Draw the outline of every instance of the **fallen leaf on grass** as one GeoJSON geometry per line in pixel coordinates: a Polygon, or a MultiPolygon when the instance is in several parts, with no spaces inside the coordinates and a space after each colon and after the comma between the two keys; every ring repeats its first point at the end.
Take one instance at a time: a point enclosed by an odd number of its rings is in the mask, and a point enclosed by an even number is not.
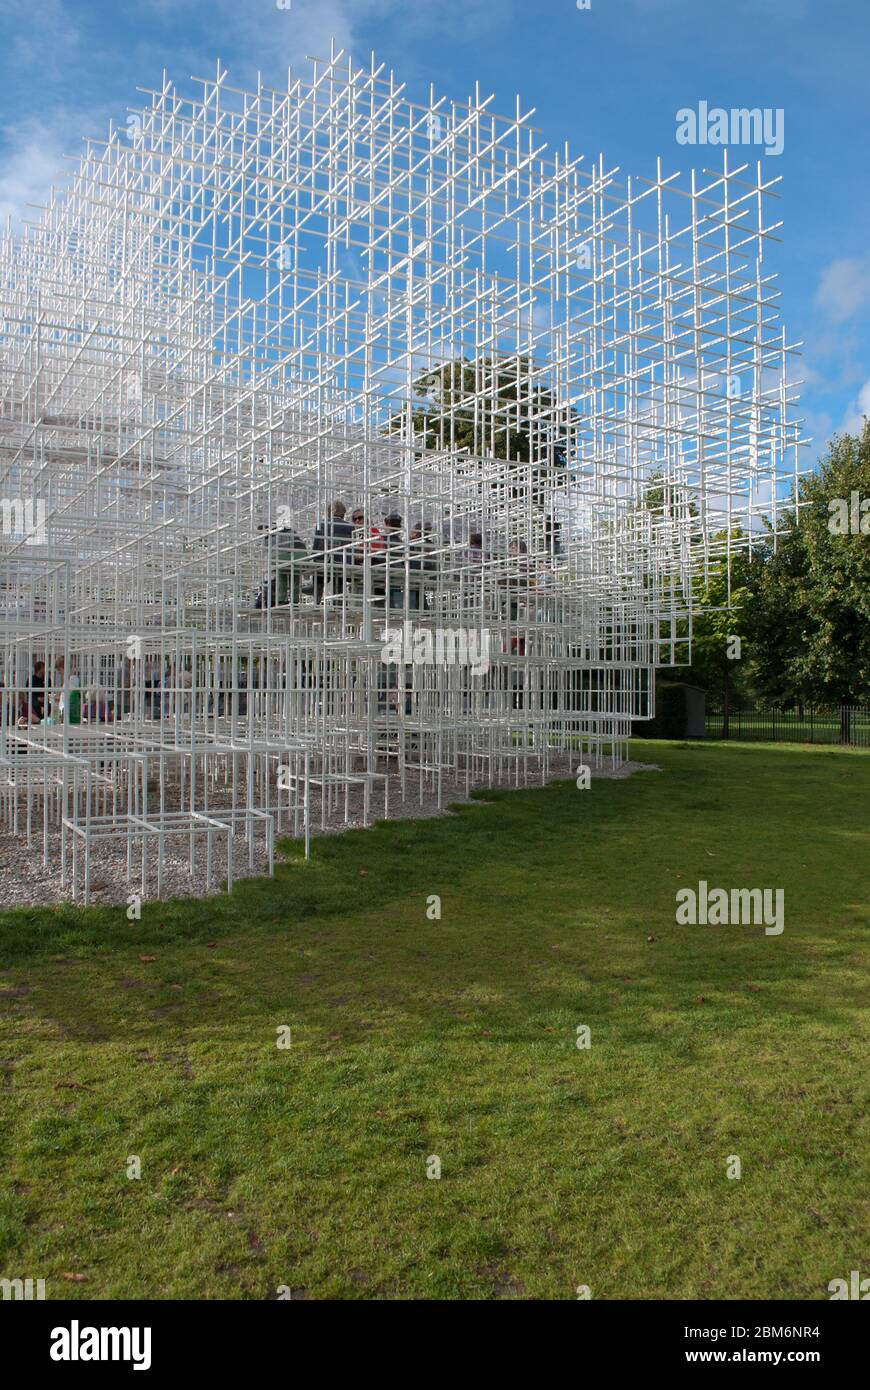
{"type": "Polygon", "coordinates": [[[78,1283],[87,1281],[87,1276],[83,1274],[74,1272],[62,1272],[62,1277],[71,1282],[76,1282],[78,1283]]]}

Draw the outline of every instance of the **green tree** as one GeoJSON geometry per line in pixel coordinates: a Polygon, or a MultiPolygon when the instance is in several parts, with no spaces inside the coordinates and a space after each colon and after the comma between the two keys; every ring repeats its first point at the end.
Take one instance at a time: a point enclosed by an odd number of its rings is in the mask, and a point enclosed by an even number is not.
{"type": "MultiPolygon", "coordinates": [[[[504,460],[517,465],[529,465],[533,499],[536,480],[552,482],[568,470],[572,425],[577,413],[572,407],[559,406],[551,389],[540,381],[528,356],[452,360],[426,371],[414,384],[414,397],[408,408],[391,416],[387,431],[410,438],[431,450],[464,449],[472,456],[504,460]]],[[[516,494],[525,491],[525,483],[518,483],[516,494]]]]}
{"type": "Polygon", "coordinates": [[[775,547],[771,537],[749,603],[749,622],[753,644],[753,677],[760,694],[777,703],[790,704],[808,701],[841,705],[844,739],[848,737],[848,706],[870,700],[870,422],[866,421],[861,435],[840,434],[833,439],[818,471],[800,481],[798,490],[799,508],[786,511],[775,547]]]}
{"type": "MultiPolygon", "coordinates": [[[[723,708],[723,733],[727,738],[732,702],[746,694],[746,644],[749,640],[746,606],[749,594],[750,559],[742,547],[746,537],[739,528],[733,528],[730,568],[726,554],[711,561],[705,574],[699,573],[692,580],[691,660],[688,664],[671,668],[667,678],[691,682],[721,700],[723,708]]],[[[642,509],[655,519],[668,522],[680,516],[698,517],[699,508],[690,491],[669,485],[660,470],[651,475],[644,489],[642,509]]],[[[675,638],[680,643],[688,643],[690,632],[689,619],[679,619],[675,638]]],[[[728,537],[726,530],[712,538],[725,550],[728,537]]],[[[702,538],[700,532],[690,537],[690,543],[698,547],[702,538]]]]}
{"type": "MultiPolygon", "coordinates": [[[[732,534],[732,551],[730,563],[730,585],[728,559],[725,555],[710,562],[707,576],[700,575],[694,580],[691,664],[674,670],[674,676],[696,684],[721,701],[723,710],[723,736],[728,737],[730,714],[735,702],[745,697],[749,688],[748,677],[754,640],[750,619],[750,606],[754,570],[758,565],[742,547],[746,536],[736,527],[732,534]]],[[[728,533],[722,531],[716,539],[725,542],[728,533]]]]}

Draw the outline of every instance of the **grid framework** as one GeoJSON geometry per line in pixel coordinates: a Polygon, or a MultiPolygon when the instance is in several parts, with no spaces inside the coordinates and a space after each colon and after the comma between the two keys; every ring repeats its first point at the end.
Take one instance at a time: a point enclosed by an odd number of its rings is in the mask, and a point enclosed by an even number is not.
{"type": "Polygon", "coordinates": [[[546,146],[518,99],[513,117],[495,114],[490,97],[417,102],[373,59],[365,69],[337,50],[282,88],[235,89],[221,67],[182,93],[166,78],[106,141],[88,140],[68,185],[18,237],[9,228],[0,245],[0,444],[2,681],[0,805],[5,823],[87,900],[103,840],[124,847],[128,882],[162,894],[164,854],[181,840],[208,857],[222,844],[227,874],[260,836],[272,865],[275,833],[305,835],[360,802],[366,821],[383,805],[454,787],[542,781],[568,759],[622,760],[633,722],[653,714],[655,669],[687,659],[697,575],[757,539],[762,515],[776,521],[800,471],[792,359],[767,262],[780,223],[768,220],[778,181],[723,154],[721,170],[637,178],[546,146]]]}

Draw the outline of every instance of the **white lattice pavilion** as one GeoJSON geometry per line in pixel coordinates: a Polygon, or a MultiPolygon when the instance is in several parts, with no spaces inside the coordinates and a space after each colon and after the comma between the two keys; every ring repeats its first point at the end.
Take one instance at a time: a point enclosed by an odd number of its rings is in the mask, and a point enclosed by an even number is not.
{"type": "Polygon", "coordinates": [[[0,456],[3,698],[0,787],[5,824],[48,861],[62,849],[66,879],[86,897],[102,841],[126,843],[129,882],[160,892],[164,846],[182,834],[206,852],[232,838],[240,853],[259,835],[306,834],[353,795],[374,816],[386,794],[405,799],[445,786],[540,781],[569,756],[621,758],[634,720],[650,717],[656,666],[685,659],[693,575],[776,515],[798,472],[789,351],[767,262],[777,227],[768,210],[776,182],[746,163],[682,178],[659,167],[641,179],[545,146],[528,113],[498,116],[487,99],[414,101],[390,73],[337,52],[282,88],[235,89],[224,70],[181,91],[167,81],[104,142],[89,140],[68,186],[20,236],[6,235],[0,257],[0,456]],[[322,524],[337,501],[365,516],[352,533],[322,524]],[[81,721],[58,676],[80,687],[81,721]],[[41,702],[32,671],[42,660],[49,689],[41,702]]]}

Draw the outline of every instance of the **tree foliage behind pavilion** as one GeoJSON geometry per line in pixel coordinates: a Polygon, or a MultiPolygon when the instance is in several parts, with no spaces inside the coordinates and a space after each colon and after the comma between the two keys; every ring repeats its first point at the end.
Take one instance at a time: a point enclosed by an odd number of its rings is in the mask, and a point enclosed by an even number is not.
{"type": "Polygon", "coordinates": [[[792,506],[780,519],[780,533],[775,539],[771,531],[754,546],[751,558],[745,551],[732,556],[730,594],[724,560],[712,564],[708,577],[697,580],[695,594],[701,610],[694,620],[692,665],[675,669],[670,675],[701,686],[727,710],[749,701],[782,709],[801,709],[805,706],[849,706],[870,703],[870,421],[865,420],[862,433],[835,435],[817,471],[799,481],[799,508],[792,506]],[[729,658],[728,651],[734,636],[740,637],[740,659],[729,658]]]}
{"type": "Polygon", "coordinates": [[[546,380],[526,354],[453,360],[433,367],[415,380],[412,399],[405,408],[391,417],[387,427],[391,434],[413,439],[422,447],[433,450],[464,449],[470,456],[499,459],[517,465],[516,496],[523,495],[530,489],[533,502],[540,500],[535,484],[546,480],[551,484],[567,474],[577,413],[571,406],[560,405],[546,380]]]}
{"type": "MultiPolygon", "coordinates": [[[[739,547],[732,552],[729,578],[725,559],[714,561],[696,581],[691,664],[668,669],[668,678],[698,684],[727,710],[752,701],[784,709],[801,709],[807,705],[852,705],[870,702],[870,423],[866,419],[861,433],[835,435],[817,471],[799,481],[799,509],[793,506],[780,517],[778,537],[771,532],[755,541],[751,555],[739,547]],[[732,657],[735,637],[739,639],[740,659],[732,657]]],[[[433,450],[459,449],[477,457],[492,457],[517,464],[517,496],[530,490],[535,501],[535,482],[568,476],[578,416],[574,408],[561,404],[527,355],[452,360],[434,367],[415,380],[412,401],[389,419],[387,430],[433,450]]],[[[653,477],[642,504],[653,512],[678,504],[653,477]]]]}

